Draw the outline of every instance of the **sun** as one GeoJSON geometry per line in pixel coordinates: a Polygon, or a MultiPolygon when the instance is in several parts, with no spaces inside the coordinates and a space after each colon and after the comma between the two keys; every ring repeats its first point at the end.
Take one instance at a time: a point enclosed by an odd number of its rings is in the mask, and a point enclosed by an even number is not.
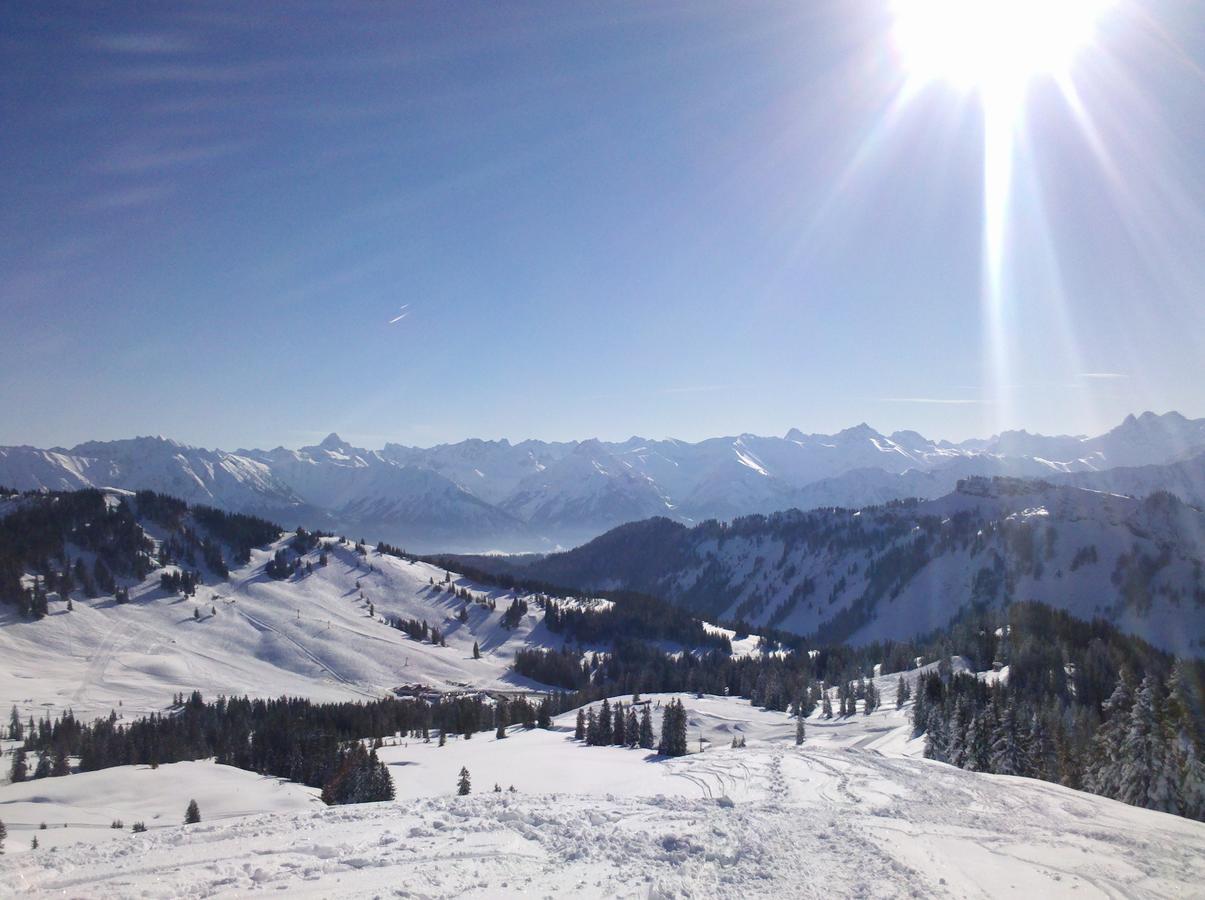
{"type": "Polygon", "coordinates": [[[1048,76],[1057,79],[1066,75],[1077,54],[1092,40],[1100,19],[1115,0],[893,0],[894,27],[893,37],[905,71],[919,82],[944,81],[958,88],[988,94],[1017,94],[1035,77],[1048,76]]]}

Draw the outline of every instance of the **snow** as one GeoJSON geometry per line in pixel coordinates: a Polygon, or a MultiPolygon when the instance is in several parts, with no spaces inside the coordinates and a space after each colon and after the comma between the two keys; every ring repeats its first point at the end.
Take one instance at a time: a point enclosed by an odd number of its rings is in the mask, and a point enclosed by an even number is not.
{"type": "MultiPolygon", "coordinates": [[[[793,746],[793,720],[732,698],[680,695],[687,705],[693,749],[698,731],[717,740],[703,752],[668,761],[639,750],[584,747],[571,740],[572,713],[557,718],[554,731],[513,731],[503,742],[486,733],[442,747],[410,741],[382,749],[399,793],[395,802],[326,808],[302,794],[285,796],[274,782],[206,763],[119,770],[36,782],[40,794],[73,786],[80,809],[91,803],[95,842],[56,846],[24,853],[28,831],[9,829],[14,852],[0,859],[0,884],[18,886],[22,897],[85,894],[90,897],[245,896],[271,890],[288,897],[467,896],[697,897],[800,896],[928,897],[1105,896],[1189,896],[1205,881],[1205,825],[1032,780],[977,774],[917,758],[904,713],[889,707],[842,721],[809,720],[805,744],[793,746]],[[146,835],[107,830],[110,813],[86,778],[110,778],[113,809],[127,802],[126,824],[163,806],[160,820],[182,815],[185,798],[196,795],[204,816],[201,825],[152,827],[146,835]],[[273,804],[259,814],[222,820],[219,779],[242,778],[236,786],[248,803],[273,804]],[[474,795],[452,797],[461,765],[472,773],[474,795]],[[737,729],[748,737],[744,750],[727,746],[737,729]],[[133,788],[154,784],[144,799],[133,788]]],[[[892,707],[893,675],[880,680],[885,706],[892,707]]],[[[6,804],[17,786],[0,789],[0,811],[6,804]]]]}
{"type": "Polygon", "coordinates": [[[109,598],[76,601],[72,613],[55,603],[43,621],[23,620],[12,607],[0,607],[0,710],[15,704],[23,717],[57,716],[69,708],[86,719],[115,710],[126,718],[164,709],[173,693],[200,690],[204,695],[305,696],[321,700],[377,698],[400,685],[419,683],[444,691],[465,688],[519,690],[535,686],[509,671],[515,649],[529,646],[561,647],[561,639],[546,630],[535,605],[512,632],[499,623],[515,594],[454,577],[452,584],[496,601],[496,611],[471,602],[468,621],[461,624],[456,615],[466,602],[428,584],[444,580],[445,570],[372,552],[364,559],[349,545],[332,545],[327,567],[317,567],[317,551],[306,557],[316,565],[313,574],[276,582],[261,571],[274,550],[254,551],[251,563],[199,588],[195,600],[165,595],[158,585],[158,570],[130,591],[131,603],[118,605],[109,598]],[[426,620],[445,633],[447,648],[416,641],[381,620],[385,615],[426,620]],[[482,659],[472,659],[473,642],[479,643],[482,659]]]}
{"type": "Polygon", "coordinates": [[[1132,418],[1098,438],[1049,437],[1016,431],[956,445],[929,440],[914,432],[898,432],[889,438],[863,424],[832,435],[805,435],[793,429],[784,437],[717,437],[694,443],[636,438],[623,442],[466,441],[426,448],[388,444],[380,451],[352,447],[333,433],[319,445],[297,449],[211,451],[160,438],[85,443],[69,450],[0,446],[0,484],[21,489],[96,487],[148,488],[229,509],[285,519],[283,524],[343,530],[423,551],[541,550],[582,542],[633,518],[670,514],[684,522],[787,509],[871,505],[905,497],[936,498],[951,492],[960,478],[997,475],[1056,478],[1066,483],[1138,495],[1167,488],[1191,503],[1205,502],[1205,419],[1193,420],[1172,413],[1132,418]]]}

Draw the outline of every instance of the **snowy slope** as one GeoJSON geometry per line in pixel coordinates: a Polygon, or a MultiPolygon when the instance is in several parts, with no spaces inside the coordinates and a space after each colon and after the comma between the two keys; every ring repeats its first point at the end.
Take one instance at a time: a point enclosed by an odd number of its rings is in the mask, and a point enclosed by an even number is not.
{"type": "Polygon", "coordinates": [[[626,525],[568,553],[517,563],[481,561],[547,582],[586,589],[629,588],[672,599],[705,616],[860,642],[925,633],[944,625],[966,604],[1035,599],[1088,619],[1100,616],[1163,647],[1191,655],[1205,650],[1205,513],[1173,499],[1138,499],[1032,481],[971,479],[942,499],[857,510],[837,509],[742,519],[727,527],[712,524],[689,529],[663,520],[626,525]]]}
{"type": "MultiPolygon", "coordinates": [[[[457,577],[452,584],[497,601],[496,612],[474,602],[464,624],[455,617],[465,602],[428,584],[445,578],[444,570],[373,553],[362,559],[350,544],[331,546],[328,566],[281,582],[267,577],[262,570],[273,549],[254,551],[249,565],[232,571],[229,580],[209,579],[193,599],[166,595],[158,585],[158,570],[130,591],[131,603],[116,605],[111,597],[76,601],[72,613],[53,600],[48,618],[32,621],[21,618],[12,607],[0,606],[0,709],[15,703],[25,716],[56,715],[69,707],[86,718],[116,709],[130,716],[164,708],[174,693],[200,689],[204,695],[305,696],[321,699],[356,699],[379,696],[402,684],[422,683],[439,689],[523,687],[525,683],[508,670],[516,648],[534,645],[560,647],[560,640],[546,631],[535,608],[510,632],[499,623],[513,596],[457,577]],[[445,632],[447,648],[418,642],[381,621],[383,616],[424,619],[445,632]],[[473,642],[480,644],[482,659],[471,659],[473,642]],[[368,616],[369,602],[375,607],[376,618],[368,616]]],[[[316,550],[307,559],[317,563],[316,550]]]]}
{"type": "MultiPolygon", "coordinates": [[[[495,896],[676,897],[699,896],[1190,897],[1205,878],[1205,825],[1036,781],[971,773],[910,755],[904,711],[882,710],[829,726],[813,717],[804,746],[793,747],[791,720],[730,698],[686,697],[691,730],[718,738],[704,752],[665,762],[638,750],[582,747],[571,740],[571,714],[557,719],[554,732],[513,730],[504,742],[487,735],[439,746],[403,741],[383,749],[400,796],[392,803],[285,811],[280,798],[248,792],[249,800],[273,805],[269,814],[153,829],[142,835],[113,832],[110,840],[29,853],[24,826],[9,839],[17,852],[0,859],[0,883],[18,886],[23,897],[83,894],[92,897],[245,896],[271,890],[292,897],[415,895],[429,897],[495,896]],[[460,766],[469,768],[476,792],[468,797],[451,797],[460,766]],[[730,750],[728,736],[737,731],[748,735],[747,748],[730,750]],[[494,782],[517,792],[492,793],[494,782]]],[[[168,793],[175,766],[153,772],[129,768],[105,773],[124,792],[162,779],[152,793],[168,793]]],[[[198,762],[193,791],[206,792],[226,768],[198,762]]],[[[882,679],[884,698],[890,701],[891,679],[882,679]]],[[[0,810],[11,789],[0,787],[0,810]]],[[[66,786],[82,775],[56,780],[66,786]]]]}

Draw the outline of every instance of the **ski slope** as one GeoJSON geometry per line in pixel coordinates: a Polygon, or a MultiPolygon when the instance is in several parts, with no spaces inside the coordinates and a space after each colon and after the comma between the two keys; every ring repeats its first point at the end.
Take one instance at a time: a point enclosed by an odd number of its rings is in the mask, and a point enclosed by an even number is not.
{"type": "MultiPolygon", "coordinates": [[[[871,715],[825,722],[813,715],[803,747],[794,747],[794,721],[734,698],[685,696],[693,751],[701,733],[705,749],[676,760],[661,760],[644,751],[582,746],[572,740],[573,713],[558,717],[551,732],[513,730],[503,742],[486,733],[447,744],[400,741],[381,750],[399,792],[394,802],[330,808],[304,805],[305,798],[260,795],[275,806],[258,815],[161,828],[42,852],[14,852],[0,860],[0,884],[13,886],[22,896],[157,897],[202,896],[241,897],[269,891],[288,897],[466,896],[701,897],[793,896],[936,897],[1198,897],[1205,878],[1205,825],[1032,780],[977,774],[919,758],[904,712],[894,710],[890,678],[882,679],[885,706],[871,715]],[[461,765],[473,775],[474,795],[452,797],[461,765]],[[746,735],[746,749],[730,749],[733,733],[746,735]]],[[[188,773],[196,792],[227,774],[224,767],[193,762],[188,773]]],[[[173,779],[172,766],[95,773],[116,779],[173,779]]],[[[10,827],[10,843],[24,844],[28,833],[10,827]]],[[[5,810],[13,787],[0,788],[0,810],[5,810]]],[[[84,775],[53,780],[69,785],[84,775]]]]}
{"type": "Polygon", "coordinates": [[[361,558],[352,545],[331,545],[327,567],[318,567],[316,550],[305,557],[316,565],[313,573],[276,581],[263,572],[264,565],[287,538],[265,550],[253,551],[251,562],[223,580],[209,579],[191,599],[165,593],[159,586],[159,569],[131,590],[128,604],[116,604],[111,597],[75,601],[72,613],[56,602],[48,618],[30,622],[8,607],[0,607],[0,710],[15,704],[23,717],[57,716],[68,708],[85,719],[115,711],[127,718],[166,708],[174,693],[200,690],[204,695],[305,696],[317,700],[377,698],[399,685],[420,683],[439,689],[522,689],[532,685],[509,670],[515,649],[528,646],[561,647],[561,640],[545,628],[535,604],[514,630],[503,628],[500,620],[515,595],[455,576],[451,584],[497,602],[496,611],[472,602],[467,623],[456,618],[465,601],[428,583],[444,581],[445,570],[376,553],[361,558]],[[424,619],[445,633],[446,648],[415,640],[382,621],[387,616],[424,619]],[[473,642],[479,643],[481,659],[472,659],[473,642]]]}

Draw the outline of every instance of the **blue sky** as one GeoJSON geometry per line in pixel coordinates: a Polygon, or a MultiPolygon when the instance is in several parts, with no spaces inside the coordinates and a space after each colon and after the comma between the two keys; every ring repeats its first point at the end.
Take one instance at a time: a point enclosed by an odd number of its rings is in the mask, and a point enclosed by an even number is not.
{"type": "Polygon", "coordinates": [[[1120,3],[1074,68],[1083,116],[1051,82],[1032,82],[1015,150],[1007,298],[1000,323],[987,322],[982,299],[984,129],[977,97],[936,82],[899,101],[904,80],[886,1],[819,0],[802,3],[536,3],[9,5],[0,16],[0,310],[6,327],[0,366],[0,443],[61,444],[158,432],[204,446],[303,445],[333,430],[372,447],[389,440],[423,445],[468,437],[609,438],[832,431],[861,421],[955,439],[1014,426],[1051,432],[1096,432],[1143,408],[1205,416],[1205,9],[1198,2],[1120,3]],[[992,349],[1007,358],[1007,378],[986,363],[992,349]]]}

